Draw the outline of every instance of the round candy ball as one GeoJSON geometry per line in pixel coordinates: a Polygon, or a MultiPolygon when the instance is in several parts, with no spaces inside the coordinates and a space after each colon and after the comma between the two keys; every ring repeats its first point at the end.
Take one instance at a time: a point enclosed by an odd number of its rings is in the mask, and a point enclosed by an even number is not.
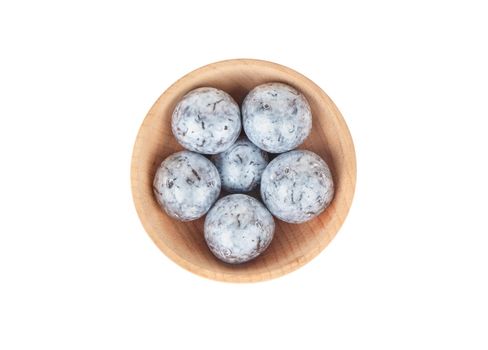
{"type": "Polygon", "coordinates": [[[281,153],[294,149],[304,141],[310,133],[312,126],[312,116],[310,107],[304,95],[292,87],[281,83],[268,83],[255,87],[246,97],[242,105],[243,125],[246,135],[252,142],[265,151],[272,153],[281,153]]]}
{"type": "Polygon", "coordinates": [[[263,174],[261,181],[261,195],[264,202],[272,214],[283,221],[291,223],[303,223],[319,215],[331,203],[334,193],[334,187],[331,173],[325,161],[313,152],[304,150],[295,150],[280,155],[271,161],[263,174]]]}
{"type": "Polygon", "coordinates": [[[252,191],[259,185],[262,174],[268,163],[268,154],[256,146],[246,138],[240,138],[228,149],[224,152],[212,156],[212,160],[219,172],[223,189],[229,192],[235,193],[252,191]]]}
{"type": "Polygon", "coordinates": [[[244,194],[233,194],[221,198],[212,208],[206,217],[204,228],[204,236],[208,246],[214,255],[219,259],[225,262],[234,264],[243,263],[257,257],[269,246],[274,234],[275,225],[271,214],[264,206],[261,202],[254,198],[244,194]]]}
{"type": "Polygon", "coordinates": [[[171,155],[164,160],[159,167],[156,172],[153,183],[153,189],[158,203],[166,212],[170,216],[182,221],[189,221],[197,219],[203,216],[210,208],[219,196],[221,188],[220,178],[217,170],[211,161],[201,155],[187,151],[182,151],[171,155]]]}
{"type": "Polygon", "coordinates": [[[216,154],[224,151],[230,147],[237,139],[241,130],[241,123],[239,107],[229,94],[221,90],[209,87],[203,87],[191,91],[185,95],[182,99],[176,106],[172,116],[172,131],[177,140],[182,146],[191,151],[206,154],[216,154]]]}

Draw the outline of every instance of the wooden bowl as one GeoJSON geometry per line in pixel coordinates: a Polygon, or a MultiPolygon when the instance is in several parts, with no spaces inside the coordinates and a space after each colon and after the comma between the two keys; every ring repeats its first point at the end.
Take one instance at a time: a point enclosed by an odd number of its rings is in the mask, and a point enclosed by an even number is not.
{"type": "Polygon", "coordinates": [[[291,69],[271,62],[248,59],[234,59],[210,64],[188,74],[169,87],[155,103],[145,118],[137,136],[133,152],[131,168],[131,186],[136,209],[145,229],[156,244],[169,258],[189,271],[205,277],[221,281],[240,282],[262,281],[286,274],[304,265],[321,252],[334,237],[345,219],[352,201],[356,179],[356,166],[354,146],[346,124],[337,108],[328,96],[312,81],[291,69]],[[203,233],[204,218],[190,222],[179,222],[166,215],[159,207],[153,194],[152,183],[156,169],[167,156],[182,149],[171,132],[171,118],[174,107],[184,94],[197,87],[208,86],[219,88],[229,93],[240,104],[251,89],[259,84],[277,81],[292,85],[305,95],[311,106],[313,117],[313,128],[311,134],[300,148],[311,150],[325,159],[331,169],[335,184],[335,196],[330,206],[318,217],[303,224],[289,224],[275,219],[276,229],[274,238],[269,248],[257,259],[241,265],[230,265],[217,260],[206,246],[203,233]]]}

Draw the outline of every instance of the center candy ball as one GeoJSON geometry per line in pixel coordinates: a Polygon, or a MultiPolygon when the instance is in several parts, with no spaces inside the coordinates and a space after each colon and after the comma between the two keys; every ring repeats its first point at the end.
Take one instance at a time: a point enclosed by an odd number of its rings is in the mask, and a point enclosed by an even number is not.
{"type": "Polygon", "coordinates": [[[212,160],[220,174],[222,186],[224,190],[232,193],[247,192],[254,190],[260,183],[261,177],[264,170],[268,164],[268,154],[249,141],[249,140],[243,137],[238,140],[226,151],[216,155],[212,156],[212,160]]]}

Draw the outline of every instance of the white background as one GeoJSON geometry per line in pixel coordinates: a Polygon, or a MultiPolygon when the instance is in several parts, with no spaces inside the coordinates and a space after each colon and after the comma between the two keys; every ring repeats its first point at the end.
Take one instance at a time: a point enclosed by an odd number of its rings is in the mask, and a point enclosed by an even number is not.
{"type": "Polygon", "coordinates": [[[488,231],[487,216],[488,20],[482,1],[366,1],[362,2],[248,1],[103,2],[4,1],[0,2],[0,349],[255,349],[267,347],[275,349],[488,349],[488,231]],[[160,94],[179,77],[200,66],[225,58],[260,58],[284,64],[310,77],[331,96],[343,113],[355,141],[358,163],[357,191],[349,217],[336,238],[320,256],[296,272],[272,281],[238,286],[207,280],[181,269],[162,254],[145,233],[135,213],[130,193],[129,174],[132,146],[143,117],[160,94]]]}

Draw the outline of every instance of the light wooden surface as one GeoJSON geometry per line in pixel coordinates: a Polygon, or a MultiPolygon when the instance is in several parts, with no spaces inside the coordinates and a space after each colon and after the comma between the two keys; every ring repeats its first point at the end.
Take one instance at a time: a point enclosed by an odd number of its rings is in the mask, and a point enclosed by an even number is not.
{"type": "Polygon", "coordinates": [[[214,63],[195,70],[179,80],[166,90],[149,111],[140,129],[134,146],[131,169],[131,181],[133,197],[137,212],[145,229],[156,244],[165,254],[179,265],[196,274],[216,280],[232,282],[250,282],[271,279],[293,271],[311,260],[325,248],[336,234],[346,217],[352,201],[356,179],[356,164],[354,146],[346,124],[337,108],[327,95],[309,79],[286,67],[270,62],[246,59],[237,59],[214,63]],[[324,158],[331,168],[336,187],[335,197],[327,210],[318,217],[306,223],[298,225],[285,223],[276,219],[276,230],[274,239],[265,253],[256,259],[243,265],[228,265],[217,260],[206,246],[203,235],[203,226],[204,218],[190,222],[180,222],[170,218],[160,209],[153,195],[152,184],[154,174],[161,161],[171,154],[182,149],[171,133],[171,116],[176,103],[187,92],[200,86],[211,86],[229,92],[240,105],[249,90],[259,84],[274,81],[280,81],[294,86],[304,94],[310,103],[313,115],[313,128],[311,134],[300,148],[311,150],[324,158]]]}

